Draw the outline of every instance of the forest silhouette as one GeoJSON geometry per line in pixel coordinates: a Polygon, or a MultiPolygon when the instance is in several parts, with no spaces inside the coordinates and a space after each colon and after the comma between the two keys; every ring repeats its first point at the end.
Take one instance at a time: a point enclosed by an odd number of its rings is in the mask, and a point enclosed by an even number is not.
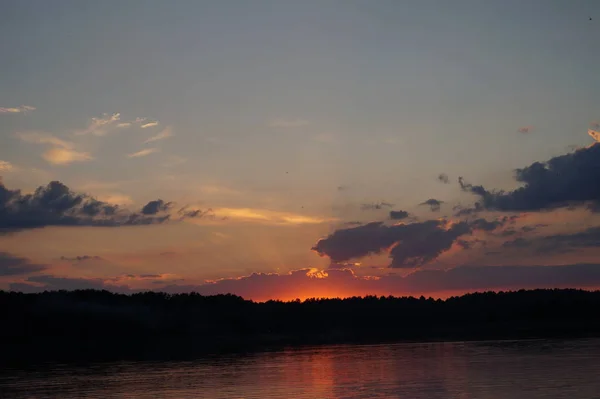
{"type": "Polygon", "coordinates": [[[172,294],[149,292],[128,295],[96,290],[56,291],[33,294],[0,291],[0,311],[2,323],[0,330],[2,359],[6,362],[58,360],[173,359],[188,358],[227,351],[279,348],[298,345],[453,340],[517,339],[530,338],[564,338],[600,336],[600,292],[569,289],[474,293],[442,300],[422,297],[355,297],[343,299],[311,299],[286,302],[279,301],[253,302],[234,295],[203,296],[198,294],[172,294]]]}

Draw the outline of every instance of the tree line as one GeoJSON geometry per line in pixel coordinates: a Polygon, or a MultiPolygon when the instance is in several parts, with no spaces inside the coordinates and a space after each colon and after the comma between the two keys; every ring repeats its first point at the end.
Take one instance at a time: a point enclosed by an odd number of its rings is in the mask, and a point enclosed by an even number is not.
{"type": "Polygon", "coordinates": [[[193,356],[220,351],[274,348],[303,344],[390,342],[399,341],[457,340],[600,336],[600,292],[569,289],[473,293],[444,299],[370,296],[339,299],[311,299],[286,302],[279,301],[255,302],[233,295],[202,296],[196,293],[172,294],[149,292],[126,295],[97,290],[53,291],[34,294],[0,291],[0,348],[5,354],[5,360],[36,358],[55,359],[140,358],[193,356]]]}

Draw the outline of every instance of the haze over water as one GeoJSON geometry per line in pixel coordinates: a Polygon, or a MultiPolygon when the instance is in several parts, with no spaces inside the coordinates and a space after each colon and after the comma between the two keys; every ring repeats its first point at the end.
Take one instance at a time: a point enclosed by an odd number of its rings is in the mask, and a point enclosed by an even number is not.
{"type": "Polygon", "coordinates": [[[586,399],[600,397],[600,339],[588,340],[556,341],[548,340],[472,342],[468,343],[446,343],[311,347],[277,352],[265,352],[211,357],[189,362],[126,362],[89,365],[43,365],[29,370],[7,369],[0,376],[0,391],[6,399],[29,398],[130,398],[134,399],[157,398],[204,398],[208,399],[257,398],[268,399],[272,398],[351,399],[357,398],[466,399],[474,398],[515,399],[557,398],[586,399]]]}

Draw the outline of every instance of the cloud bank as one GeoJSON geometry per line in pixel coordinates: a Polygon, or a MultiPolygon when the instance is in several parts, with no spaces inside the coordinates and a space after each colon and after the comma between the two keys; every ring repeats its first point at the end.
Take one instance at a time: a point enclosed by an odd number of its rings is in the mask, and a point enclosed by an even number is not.
{"type": "MultiPolygon", "coordinates": [[[[309,268],[292,271],[284,274],[254,273],[248,276],[210,281],[203,284],[173,284],[166,275],[149,275],[146,279],[157,290],[172,293],[196,292],[205,295],[211,295],[232,293],[250,299],[261,301],[272,299],[292,300],[296,298],[303,299],[313,297],[343,297],[371,295],[390,295],[401,296],[421,294],[443,296],[474,291],[519,289],[524,288],[564,288],[583,287],[592,289],[600,287],[600,264],[575,264],[556,266],[524,266],[460,267],[449,270],[420,270],[406,276],[389,275],[378,277],[358,276],[350,269],[331,269],[324,271],[309,268]]],[[[123,276],[112,279],[93,279],[71,278],[48,275],[37,275],[28,278],[22,282],[9,284],[11,290],[27,292],[40,292],[46,290],[93,288],[128,293],[148,290],[144,289],[134,290],[127,284],[129,280],[143,280],[142,274],[128,279],[123,276]]]]}

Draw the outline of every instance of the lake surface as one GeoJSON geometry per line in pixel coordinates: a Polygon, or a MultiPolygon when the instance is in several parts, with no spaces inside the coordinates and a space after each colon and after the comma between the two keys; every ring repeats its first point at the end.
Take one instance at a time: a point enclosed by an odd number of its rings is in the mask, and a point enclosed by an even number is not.
{"type": "Polygon", "coordinates": [[[408,399],[455,398],[513,399],[558,398],[581,399],[600,398],[600,340],[554,341],[537,340],[533,341],[494,341],[484,342],[312,347],[282,351],[207,357],[193,362],[126,362],[85,365],[45,365],[27,369],[5,369],[0,372],[0,398],[169,398],[204,398],[208,399],[257,398],[265,399],[274,398],[404,398],[408,399]]]}

